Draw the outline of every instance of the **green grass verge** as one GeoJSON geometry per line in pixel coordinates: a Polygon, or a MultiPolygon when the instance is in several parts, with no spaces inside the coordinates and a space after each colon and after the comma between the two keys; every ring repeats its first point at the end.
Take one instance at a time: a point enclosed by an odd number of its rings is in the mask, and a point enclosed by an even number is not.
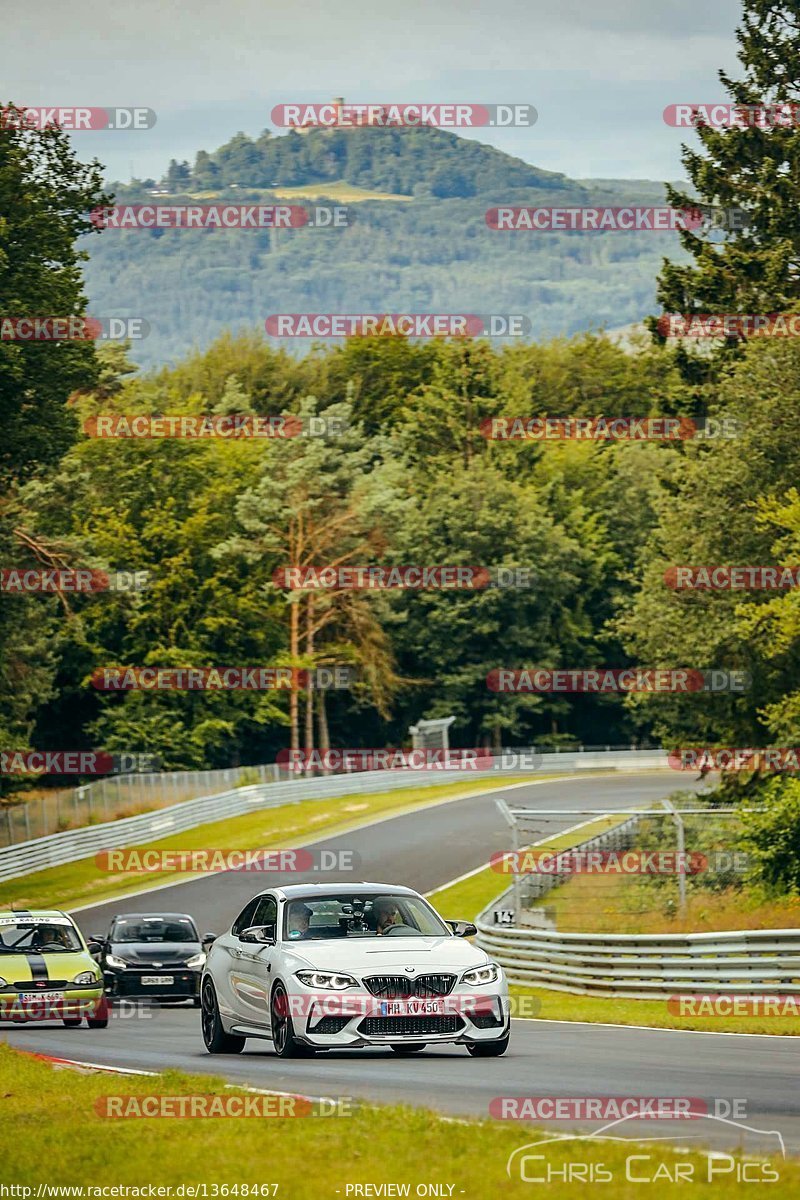
{"type": "MultiPolygon", "coordinates": [[[[669,1012],[666,1000],[644,1000],[580,995],[547,989],[511,986],[511,994],[537,1002],[533,1006],[537,1018],[542,1019],[638,1026],[651,1026],[667,1029],[722,1033],[770,1034],[795,1036],[800,1035],[800,1018],[788,1016],[682,1016],[669,1012]]],[[[725,993],[724,986],[720,986],[720,992],[725,993]]]]}
{"type": "MultiPolygon", "coordinates": [[[[459,795],[503,787],[525,781],[521,776],[493,783],[484,779],[438,786],[399,789],[389,792],[353,795],[284,805],[278,808],[261,808],[240,816],[206,824],[170,837],[147,843],[148,849],[185,850],[208,848],[223,850],[292,848],[323,835],[338,834],[380,817],[424,807],[459,795]]],[[[69,908],[112,899],[149,886],[156,887],[170,881],[198,877],[184,872],[126,872],[115,875],[99,869],[93,857],[0,883],[0,909],[14,904],[32,908],[69,908]]]]}
{"type": "MultiPolygon", "coordinates": [[[[513,1121],[449,1121],[433,1112],[405,1107],[355,1107],[350,1115],[299,1119],[246,1117],[190,1118],[110,1118],[99,1115],[105,1097],[215,1095],[229,1099],[239,1094],[218,1078],[170,1072],[156,1078],[72,1073],[0,1045],[0,1074],[3,1080],[3,1182],[21,1187],[55,1186],[169,1188],[206,1185],[205,1197],[243,1195],[235,1186],[277,1184],[277,1200],[323,1200],[388,1193],[364,1189],[365,1185],[400,1184],[414,1197],[418,1185],[446,1185],[442,1195],[480,1200],[488,1196],[531,1198],[531,1183],[506,1177],[509,1154],[542,1135],[513,1121]],[[36,1129],[49,1150],[33,1152],[36,1129]]],[[[641,1184],[626,1182],[626,1160],[633,1155],[649,1155],[631,1166],[635,1175],[692,1166],[694,1182],[706,1183],[713,1164],[699,1153],[675,1151],[669,1145],[581,1141],[534,1149],[543,1154],[553,1170],[578,1162],[601,1164],[614,1178],[603,1184],[602,1195],[613,1200],[641,1195],[641,1184]]],[[[751,1194],[752,1184],[735,1183],[733,1164],[715,1161],[714,1197],[722,1200],[751,1194]]],[[[770,1169],[777,1173],[784,1195],[800,1192],[800,1163],[773,1158],[770,1169]]],[[[549,1184],[547,1194],[557,1200],[576,1196],[575,1184],[558,1180],[549,1184]]],[[[90,1037],[77,1036],[75,1058],[90,1057],[90,1037]]],[[[685,1195],[685,1185],[662,1183],[658,1195],[685,1195]]],[[[539,1175],[546,1165],[537,1162],[528,1168],[539,1175]]]]}
{"type": "MultiPolygon", "coordinates": [[[[653,1026],[668,1029],[716,1032],[800,1035],[800,1021],[797,1017],[737,1016],[683,1016],[669,1012],[666,1000],[645,1000],[579,995],[547,989],[511,986],[512,995],[534,1001],[532,1008],[537,1018],[568,1021],[653,1026]]],[[[429,894],[430,901],[446,919],[473,919],[508,887],[509,878],[487,867],[461,881],[448,885],[429,894]]],[[[575,845],[576,834],[561,834],[536,845],[554,851],[575,845]]],[[[594,825],[584,827],[578,835],[581,841],[599,831],[594,825]]]]}

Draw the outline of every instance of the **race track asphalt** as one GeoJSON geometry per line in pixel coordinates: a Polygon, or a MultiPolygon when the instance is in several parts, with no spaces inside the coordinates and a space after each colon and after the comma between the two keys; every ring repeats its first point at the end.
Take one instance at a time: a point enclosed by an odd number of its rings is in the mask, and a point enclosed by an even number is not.
{"type": "MultiPolygon", "coordinates": [[[[267,1042],[249,1040],[242,1056],[207,1056],[202,1043],[197,1009],[153,1006],[137,1016],[115,1015],[105,1031],[68,1030],[56,1025],[0,1026],[0,1036],[22,1049],[103,1065],[157,1071],[168,1067],[215,1074],[250,1086],[316,1096],[344,1096],[368,1102],[400,1102],[431,1107],[451,1115],[488,1116],[490,1100],[500,1096],[626,1096],[695,1097],[707,1102],[743,1100],[747,1109],[739,1124],[781,1134],[790,1153],[800,1153],[800,1039],[695,1033],[535,1020],[514,1020],[510,1051],[502,1059],[472,1059],[462,1047],[431,1049],[406,1060],[383,1048],[323,1054],[312,1060],[278,1060],[267,1042]]],[[[493,851],[509,848],[508,832],[492,794],[469,796],[387,819],[313,844],[318,848],[350,849],[362,856],[359,878],[385,883],[402,883],[426,892],[485,863],[493,851]]],[[[276,874],[220,873],[75,913],[86,935],[103,930],[115,912],[167,910],[192,913],[201,930],[223,931],[253,893],[287,879],[276,874]]],[[[622,773],[547,781],[507,791],[508,801],[524,807],[620,809],[654,801],[676,790],[674,773],[622,773]]],[[[720,1121],[676,1122],[629,1122],[613,1131],[616,1136],[671,1137],[680,1145],[745,1146],[750,1150],[778,1148],[778,1134],[756,1135],[720,1121]]],[[[539,837],[587,818],[568,816],[541,822],[539,837]]],[[[294,875],[291,881],[352,881],[352,874],[294,875]]],[[[563,1133],[579,1124],[559,1122],[548,1127],[563,1133]]],[[[597,1129],[597,1123],[582,1122],[580,1129],[597,1129]]]]}

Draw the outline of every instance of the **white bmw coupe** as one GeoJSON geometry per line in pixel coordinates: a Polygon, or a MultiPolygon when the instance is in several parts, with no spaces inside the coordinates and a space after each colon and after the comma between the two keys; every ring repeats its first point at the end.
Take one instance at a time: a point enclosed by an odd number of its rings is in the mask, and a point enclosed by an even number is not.
{"type": "Polygon", "coordinates": [[[470,922],[445,922],[422,896],[408,888],[374,883],[353,884],[293,885],[264,891],[250,901],[227,932],[216,939],[209,951],[201,982],[202,1035],[209,1053],[240,1053],[248,1037],[271,1040],[278,1056],[295,1058],[328,1049],[386,1046],[399,1053],[415,1053],[430,1044],[459,1043],[475,1056],[503,1055],[509,1043],[510,1013],[507,984],[501,967],[465,939],[477,931],[470,922]]]}

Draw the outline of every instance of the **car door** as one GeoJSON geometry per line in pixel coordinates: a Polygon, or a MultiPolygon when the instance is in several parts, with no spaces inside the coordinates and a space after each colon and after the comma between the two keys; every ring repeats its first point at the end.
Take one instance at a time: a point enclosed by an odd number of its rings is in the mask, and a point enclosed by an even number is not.
{"type": "Polygon", "coordinates": [[[230,984],[237,1014],[244,1023],[261,1025],[269,1029],[270,1023],[269,997],[272,978],[272,963],[275,947],[261,943],[241,941],[241,933],[248,927],[277,926],[277,902],[273,895],[267,894],[260,897],[252,911],[243,913],[248,923],[236,924],[235,944],[231,948],[231,960],[230,984]]]}
{"type": "Polygon", "coordinates": [[[225,1016],[241,1020],[245,1019],[234,985],[238,974],[241,944],[238,935],[242,930],[252,925],[252,918],[261,897],[257,896],[250,900],[234,922],[230,931],[219,936],[210,947],[207,968],[213,980],[220,1010],[225,1016]]]}

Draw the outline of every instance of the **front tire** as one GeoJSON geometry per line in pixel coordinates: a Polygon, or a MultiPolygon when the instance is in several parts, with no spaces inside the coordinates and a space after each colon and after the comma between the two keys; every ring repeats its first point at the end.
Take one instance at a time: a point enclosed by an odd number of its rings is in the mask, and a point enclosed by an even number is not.
{"type": "Polygon", "coordinates": [[[211,979],[206,979],[204,983],[201,998],[201,1021],[202,1035],[207,1051],[211,1054],[232,1053],[239,1053],[243,1050],[246,1039],[240,1036],[226,1033],[222,1024],[215,991],[211,979]]]}
{"type": "Polygon", "coordinates": [[[87,1017],[87,1024],[90,1029],[103,1029],[107,1027],[109,1022],[109,1007],[105,997],[96,1005],[93,1017],[87,1017]]]}
{"type": "Polygon", "coordinates": [[[291,1018],[287,993],[282,984],[277,983],[273,989],[271,1005],[271,1025],[274,1050],[279,1057],[286,1058],[311,1057],[315,1052],[313,1048],[301,1042],[295,1037],[293,1024],[291,1018]]]}
{"type": "Polygon", "coordinates": [[[493,1041],[468,1044],[467,1048],[469,1053],[474,1057],[497,1057],[503,1055],[508,1048],[511,1033],[507,1033],[503,1038],[493,1041]]]}

